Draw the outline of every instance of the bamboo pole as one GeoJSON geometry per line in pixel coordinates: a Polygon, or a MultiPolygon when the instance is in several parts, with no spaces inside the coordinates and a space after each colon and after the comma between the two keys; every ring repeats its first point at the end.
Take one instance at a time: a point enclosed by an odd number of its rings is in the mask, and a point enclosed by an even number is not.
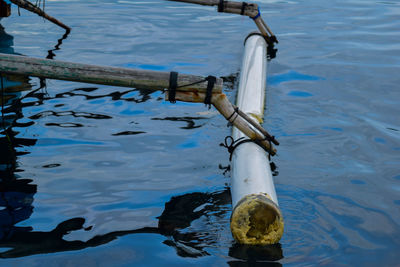
{"type": "Polygon", "coordinates": [[[238,2],[231,1],[209,0],[167,0],[170,1],[180,2],[211,6],[217,6],[219,7],[218,11],[220,12],[236,14],[247,16],[253,19],[257,27],[261,33],[270,45],[274,43],[279,43],[276,37],[268,26],[262,18],[260,12],[258,5],[254,3],[238,2]]]}
{"type": "MultiPolygon", "coordinates": [[[[256,16],[258,13],[258,6],[257,4],[249,3],[247,4],[242,13],[242,2],[227,1],[223,1],[223,12],[228,13],[239,14],[252,17],[256,16]]],[[[167,0],[170,1],[180,2],[210,6],[219,6],[221,1],[217,0],[167,0]]]]}
{"type": "MultiPolygon", "coordinates": [[[[279,145],[279,143],[275,138],[275,137],[270,135],[264,128],[262,128],[258,121],[254,120],[251,116],[241,110],[237,107],[234,106],[237,111],[238,114],[247,121],[255,128],[263,134],[268,141],[270,141],[276,145],[279,145]]],[[[251,115],[254,116],[254,114],[251,115]]]]}
{"type": "MultiPolygon", "coordinates": [[[[265,149],[272,155],[276,155],[276,150],[269,142],[265,140],[265,135],[258,129],[252,126],[250,122],[238,114],[233,116],[231,115],[237,113],[235,106],[230,103],[225,94],[221,93],[214,93],[211,99],[211,102],[218,111],[231,123],[248,137],[253,140],[258,140],[259,144],[265,149]]],[[[204,101],[205,97],[205,93],[183,92],[176,92],[176,100],[187,102],[192,102],[199,103],[204,101]]],[[[168,96],[166,93],[166,100],[169,101],[168,96]]],[[[263,132],[265,131],[263,128],[263,132]]]]}
{"type": "MultiPolygon", "coordinates": [[[[240,243],[252,245],[264,245],[277,243],[283,235],[284,224],[282,215],[280,211],[268,157],[263,149],[251,142],[246,142],[237,147],[232,153],[231,184],[232,205],[233,209],[231,219],[231,230],[234,238],[240,243]]],[[[264,112],[267,63],[266,56],[267,45],[264,39],[258,35],[252,35],[246,40],[237,99],[237,106],[245,113],[254,118],[254,121],[262,121],[264,112]]],[[[247,135],[241,129],[235,126],[233,130],[232,136],[235,141],[247,135]]]]}
{"type": "MultiPolygon", "coordinates": [[[[97,84],[154,90],[162,90],[169,87],[169,82],[170,72],[165,72],[144,70],[92,65],[62,61],[45,59],[33,58],[22,56],[4,54],[0,54],[0,72],[45,78],[97,84]]],[[[179,73],[177,83],[180,91],[206,92],[208,83],[204,77],[179,73]]],[[[223,82],[221,78],[218,78],[212,92],[221,93],[223,82]]]]}
{"type": "Polygon", "coordinates": [[[11,2],[19,7],[27,10],[40,16],[65,29],[67,32],[68,34],[71,30],[71,28],[66,25],[55,18],[51,16],[46,13],[40,8],[39,7],[34,5],[28,1],[24,0],[10,0],[10,2],[11,2]]]}

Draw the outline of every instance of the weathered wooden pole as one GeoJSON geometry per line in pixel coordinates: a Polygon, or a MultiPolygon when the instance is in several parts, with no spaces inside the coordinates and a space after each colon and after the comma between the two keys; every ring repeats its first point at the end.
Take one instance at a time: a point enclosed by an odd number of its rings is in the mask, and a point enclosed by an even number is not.
{"type": "Polygon", "coordinates": [[[49,15],[42,10],[42,9],[26,0],[10,0],[10,2],[11,2],[19,7],[27,10],[40,16],[65,29],[67,32],[68,34],[71,30],[71,28],[66,25],[55,18],[49,15]]]}
{"type": "Polygon", "coordinates": [[[240,2],[220,0],[167,0],[170,1],[180,2],[211,6],[218,6],[218,12],[222,12],[226,13],[237,14],[247,16],[253,19],[257,27],[260,31],[269,44],[269,45],[273,45],[273,43],[279,43],[276,37],[261,16],[260,11],[258,5],[254,3],[240,2]]]}
{"type": "MultiPolygon", "coordinates": [[[[114,67],[92,65],[62,61],[36,58],[5,54],[0,54],[0,72],[45,78],[71,81],[106,85],[155,90],[162,90],[169,87],[170,73],[166,72],[114,67]]],[[[204,77],[185,74],[179,74],[177,79],[178,91],[206,92],[208,83],[204,77]]],[[[214,93],[222,93],[223,80],[218,77],[213,89],[214,93]]]]}

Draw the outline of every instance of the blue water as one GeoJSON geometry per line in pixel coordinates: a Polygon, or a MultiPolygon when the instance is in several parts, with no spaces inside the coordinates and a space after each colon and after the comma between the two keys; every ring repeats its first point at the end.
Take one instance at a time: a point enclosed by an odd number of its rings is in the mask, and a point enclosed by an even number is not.
{"type": "MultiPolygon", "coordinates": [[[[8,141],[3,130],[0,136],[0,266],[265,266],[398,266],[400,247],[400,45],[400,3],[396,1],[351,0],[347,1],[286,1],[258,0],[264,17],[279,39],[277,56],[269,62],[265,127],[281,142],[275,161],[280,175],[275,176],[276,189],[285,221],[285,232],[279,246],[252,248],[236,245],[230,234],[229,221],[231,207],[229,191],[229,175],[218,167],[229,165],[229,154],[219,145],[230,132],[225,120],[213,109],[209,110],[201,104],[175,103],[165,102],[160,92],[49,80],[44,83],[35,78],[7,77],[2,126],[12,138],[8,141]]],[[[236,77],[240,69],[244,37],[256,28],[250,19],[215,12],[214,8],[164,1],[46,1],[46,11],[71,27],[73,31],[63,40],[63,30],[37,16],[13,7],[12,17],[1,19],[0,52],[95,64],[209,75],[236,77]]],[[[224,90],[232,101],[235,97],[236,83],[226,82],[224,90]]]]}

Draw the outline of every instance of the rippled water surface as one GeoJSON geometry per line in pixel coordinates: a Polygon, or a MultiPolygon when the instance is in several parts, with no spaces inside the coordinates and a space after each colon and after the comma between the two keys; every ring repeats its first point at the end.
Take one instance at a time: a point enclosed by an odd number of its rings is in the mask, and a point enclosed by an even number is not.
{"type": "MultiPolygon", "coordinates": [[[[203,105],[165,102],[162,93],[142,90],[22,77],[4,77],[3,120],[0,141],[0,259],[0,265],[58,266],[252,266],[256,265],[287,266],[394,266],[399,264],[400,240],[400,34],[400,3],[396,1],[351,0],[347,1],[287,1],[259,0],[263,15],[279,39],[277,57],[270,61],[268,72],[266,120],[264,124],[281,142],[275,159],[280,174],[275,177],[276,190],[285,221],[285,232],[279,246],[251,249],[235,244],[230,234],[229,224],[230,210],[229,175],[218,167],[229,165],[229,155],[219,144],[230,132],[224,119],[213,109],[209,110],[203,105]]],[[[250,19],[217,13],[214,8],[164,1],[54,1],[47,0],[46,11],[70,26],[73,31],[63,40],[63,30],[23,10],[12,9],[12,17],[1,19],[0,52],[95,64],[220,76],[236,77],[240,69],[244,37],[256,28],[250,19]]],[[[232,101],[235,97],[236,83],[227,82],[224,89],[232,101]]]]}

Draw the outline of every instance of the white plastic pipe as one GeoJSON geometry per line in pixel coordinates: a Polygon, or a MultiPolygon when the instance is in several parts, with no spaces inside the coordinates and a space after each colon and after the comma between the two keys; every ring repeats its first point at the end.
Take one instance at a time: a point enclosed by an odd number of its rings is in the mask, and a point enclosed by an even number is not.
{"type": "MultiPolygon", "coordinates": [[[[277,243],[283,235],[283,219],[279,207],[267,153],[261,147],[254,143],[250,142],[246,142],[239,145],[234,151],[232,157],[232,179],[231,183],[232,203],[233,209],[231,219],[231,228],[233,236],[239,243],[255,245],[263,245],[277,243]]],[[[263,37],[256,35],[251,35],[246,39],[237,98],[237,106],[244,112],[260,124],[262,122],[264,111],[267,65],[267,44],[263,37]]],[[[238,140],[239,138],[246,137],[241,131],[234,127],[232,136],[234,140],[238,140]]]]}

